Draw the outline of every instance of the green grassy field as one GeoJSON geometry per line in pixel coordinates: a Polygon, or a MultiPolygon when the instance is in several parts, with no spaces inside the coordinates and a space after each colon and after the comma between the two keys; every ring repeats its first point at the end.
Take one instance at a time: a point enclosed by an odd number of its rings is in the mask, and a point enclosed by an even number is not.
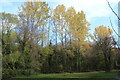
{"type": "MultiPolygon", "coordinates": [[[[105,73],[105,72],[81,72],[81,73],[59,73],[59,74],[39,74],[39,75],[31,75],[31,76],[19,76],[15,78],[87,78],[86,80],[88,80],[88,78],[101,78],[101,80],[105,79],[104,80],[107,80],[107,78],[115,78],[118,77],[117,73],[114,72],[111,72],[111,73],[105,73]],[[104,78],[102,79],[102,78],[104,78]]],[[[95,79],[91,79],[91,80],[95,80],[95,79]]],[[[90,79],[89,79],[90,80],[90,79]]]]}

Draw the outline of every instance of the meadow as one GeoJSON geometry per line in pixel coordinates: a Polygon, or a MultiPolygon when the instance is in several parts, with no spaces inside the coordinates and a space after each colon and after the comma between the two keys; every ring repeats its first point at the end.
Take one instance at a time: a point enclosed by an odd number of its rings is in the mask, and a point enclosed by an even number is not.
{"type": "Polygon", "coordinates": [[[88,72],[74,73],[66,73],[52,74],[41,74],[37,75],[25,76],[18,76],[14,78],[25,79],[29,79],[27,78],[32,79],[40,79],[40,78],[44,79],[42,78],[47,79],[49,78],[50,80],[53,79],[53,80],[57,79],[58,80],[59,78],[67,80],[66,79],[70,80],[68,79],[74,79],[72,78],[77,79],[78,79],[82,80],[80,79],[85,80],[111,80],[118,77],[118,74],[115,72],[111,72],[107,73],[102,71],[100,72],[88,72]]]}

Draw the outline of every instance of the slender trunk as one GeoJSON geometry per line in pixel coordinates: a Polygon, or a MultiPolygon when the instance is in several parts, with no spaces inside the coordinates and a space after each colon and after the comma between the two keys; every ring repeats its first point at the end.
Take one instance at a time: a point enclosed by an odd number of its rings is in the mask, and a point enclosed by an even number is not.
{"type": "Polygon", "coordinates": [[[111,68],[111,64],[110,63],[109,58],[106,54],[105,52],[104,54],[105,66],[105,70],[106,72],[110,72],[111,68]]]}
{"type": "Polygon", "coordinates": [[[2,22],[2,51],[3,57],[5,52],[4,47],[5,44],[4,39],[4,30],[3,19],[2,22]]]}
{"type": "Polygon", "coordinates": [[[56,33],[56,47],[57,45],[57,31],[56,33]]]}
{"type": "Polygon", "coordinates": [[[44,36],[44,27],[43,25],[42,32],[42,41],[41,45],[43,48],[44,44],[44,38],[43,40],[44,36]]]}
{"type": "Polygon", "coordinates": [[[47,45],[51,44],[50,43],[50,38],[49,40],[50,36],[50,24],[49,22],[48,31],[48,41],[47,45]]]}
{"type": "Polygon", "coordinates": [[[67,34],[65,32],[65,49],[67,46],[66,45],[67,41],[66,36],[67,34]]]}

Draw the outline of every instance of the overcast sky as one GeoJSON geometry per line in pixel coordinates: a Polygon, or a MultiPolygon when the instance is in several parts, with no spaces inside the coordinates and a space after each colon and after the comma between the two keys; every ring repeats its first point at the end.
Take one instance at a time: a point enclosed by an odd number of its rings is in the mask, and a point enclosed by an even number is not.
{"type": "MultiPolygon", "coordinates": [[[[42,1],[46,1],[48,3],[49,7],[54,8],[59,4],[64,4],[67,8],[72,6],[73,7],[74,7],[77,12],[83,10],[85,12],[87,20],[88,20],[91,25],[92,26],[89,26],[91,30],[90,29],[90,33],[93,33],[95,27],[97,27],[101,25],[110,26],[110,24],[109,17],[110,17],[115,28],[117,31],[117,20],[116,16],[112,13],[106,1],[107,0],[40,0],[42,1]]],[[[0,12],[13,13],[17,14],[18,12],[18,6],[19,6],[24,3],[25,0],[0,0],[0,12]]],[[[120,1],[120,0],[108,0],[110,3],[112,7],[115,10],[116,14],[118,10],[117,6],[118,8],[118,1],[120,1]]]]}

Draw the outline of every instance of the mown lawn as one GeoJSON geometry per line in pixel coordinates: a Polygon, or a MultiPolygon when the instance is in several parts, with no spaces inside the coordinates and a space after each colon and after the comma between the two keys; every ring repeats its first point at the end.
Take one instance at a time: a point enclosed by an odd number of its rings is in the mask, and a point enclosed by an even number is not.
{"type": "MultiPolygon", "coordinates": [[[[16,78],[82,78],[83,79],[83,78],[87,78],[83,80],[95,80],[95,79],[91,79],[91,78],[101,78],[100,80],[107,80],[108,77],[109,79],[118,77],[118,74],[114,72],[111,72],[111,73],[105,73],[105,72],[81,72],[81,73],[59,73],[59,74],[39,74],[39,75],[31,75],[31,76],[18,76],[16,78]],[[89,78],[90,78],[90,79],[89,78]]],[[[97,80],[97,79],[96,80],[97,80]]]]}

